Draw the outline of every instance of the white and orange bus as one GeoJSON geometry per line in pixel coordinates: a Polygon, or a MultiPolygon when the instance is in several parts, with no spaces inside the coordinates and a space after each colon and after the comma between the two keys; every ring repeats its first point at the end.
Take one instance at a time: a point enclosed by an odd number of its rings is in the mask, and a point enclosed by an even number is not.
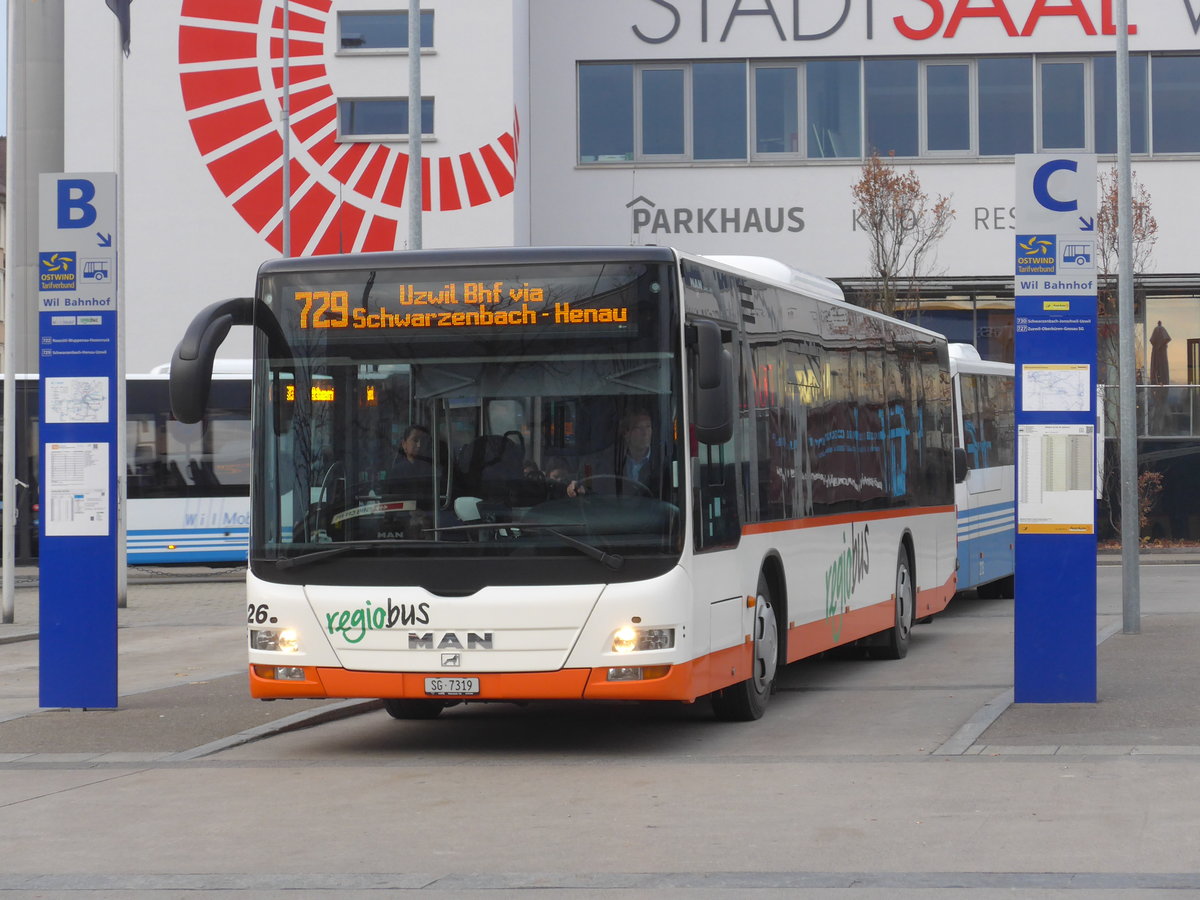
{"type": "Polygon", "coordinates": [[[261,698],[376,697],[396,718],[426,718],[458,702],[553,699],[694,701],[707,696],[721,719],[750,720],[763,715],[780,665],[856,641],[891,659],[907,654],[913,622],[942,610],[955,592],[954,434],[947,345],[941,336],[846,304],[837,285],[766,260],[698,257],[658,246],[424,251],[275,260],[260,267],[256,297],[219,302],[196,316],[171,362],[172,407],[183,422],[202,415],[212,360],[231,324],[255,326],[254,440],[247,612],[250,693],[261,698]]]}

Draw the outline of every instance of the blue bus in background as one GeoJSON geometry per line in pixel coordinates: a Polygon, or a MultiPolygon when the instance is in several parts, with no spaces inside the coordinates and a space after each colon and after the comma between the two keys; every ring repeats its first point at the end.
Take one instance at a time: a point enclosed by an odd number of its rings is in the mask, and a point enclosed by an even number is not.
{"type": "MultiPolygon", "coordinates": [[[[250,361],[228,361],[214,374],[210,404],[201,421],[190,425],[180,422],[171,414],[166,366],[147,374],[133,374],[126,376],[126,514],[127,562],[131,565],[180,563],[197,564],[245,564],[247,556],[249,519],[250,421],[250,361]]],[[[38,491],[40,413],[37,375],[16,375],[16,443],[17,515],[14,547],[16,561],[27,564],[37,560],[40,523],[40,499],[38,491]]]]}
{"type": "Polygon", "coordinates": [[[965,477],[958,481],[955,490],[958,543],[958,591],[976,589],[981,597],[1012,597],[1013,585],[1015,530],[1014,486],[1015,467],[1014,365],[981,359],[976,349],[968,344],[950,344],[950,371],[954,388],[956,445],[966,457],[965,477]]]}

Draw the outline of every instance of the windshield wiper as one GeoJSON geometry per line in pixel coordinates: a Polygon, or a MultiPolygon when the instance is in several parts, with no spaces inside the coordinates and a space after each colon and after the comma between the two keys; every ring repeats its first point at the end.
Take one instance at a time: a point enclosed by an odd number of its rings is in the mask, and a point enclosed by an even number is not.
{"type": "Polygon", "coordinates": [[[429,529],[423,529],[423,533],[432,533],[436,534],[501,529],[511,529],[516,531],[529,530],[538,530],[548,533],[574,549],[614,570],[619,569],[625,561],[623,556],[607,552],[558,530],[566,526],[555,524],[498,522],[451,526],[429,529]]]}
{"type": "Polygon", "coordinates": [[[302,566],[343,555],[350,552],[392,547],[404,547],[425,546],[433,543],[426,541],[400,540],[380,540],[376,541],[355,541],[336,544],[324,549],[304,553],[297,556],[274,559],[275,568],[284,569],[302,566]]]}

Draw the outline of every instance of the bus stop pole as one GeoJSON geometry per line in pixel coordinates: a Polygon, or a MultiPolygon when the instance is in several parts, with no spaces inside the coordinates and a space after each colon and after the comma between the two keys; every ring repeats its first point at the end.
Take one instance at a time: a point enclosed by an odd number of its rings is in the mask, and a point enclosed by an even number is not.
{"type": "Polygon", "coordinates": [[[408,91],[408,200],[409,250],[420,250],[423,244],[422,225],[423,186],[422,181],[422,128],[421,65],[421,19],[420,0],[409,0],[408,25],[409,86],[408,91]]]}
{"type": "Polygon", "coordinates": [[[1140,512],[1138,483],[1134,333],[1132,202],[1131,149],[1127,0],[1116,0],[1117,54],[1118,174],[1118,238],[1119,260],[1118,288],[1120,449],[1122,592],[1123,634],[1137,634],[1141,632],[1138,556],[1140,533],[1140,512]]]}
{"type": "Polygon", "coordinates": [[[282,182],[282,257],[292,257],[291,236],[291,171],[290,126],[290,7],[288,0],[284,0],[282,16],[283,35],[282,40],[282,94],[281,127],[283,147],[282,182]]]}
{"type": "Polygon", "coordinates": [[[8,330],[13,321],[11,313],[13,305],[8,293],[8,282],[4,271],[0,269],[0,284],[3,290],[5,332],[3,347],[4,390],[3,401],[3,487],[2,544],[0,550],[2,557],[2,599],[0,603],[0,623],[13,624],[15,617],[15,576],[14,553],[17,504],[16,500],[15,465],[16,439],[15,398],[16,386],[13,342],[8,330]]]}
{"type": "MultiPolygon", "coordinates": [[[[0,579],[0,623],[11,624],[15,621],[15,573],[14,556],[17,515],[15,454],[16,450],[16,421],[15,336],[14,331],[16,301],[11,295],[7,266],[0,269],[0,283],[3,287],[4,338],[3,345],[3,435],[2,494],[3,510],[0,516],[0,579]]],[[[12,60],[18,31],[17,12],[11,2],[6,11],[7,59],[12,60]]],[[[7,107],[11,116],[17,108],[13,95],[15,79],[10,77],[6,85],[7,107]]],[[[5,235],[17,234],[13,226],[13,202],[8,202],[5,211],[5,235]]],[[[15,183],[13,166],[7,164],[13,155],[10,148],[6,165],[10,185],[15,183]]],[[[21,139],[22,131],[8,128],[9,142],[21,139]]]]}

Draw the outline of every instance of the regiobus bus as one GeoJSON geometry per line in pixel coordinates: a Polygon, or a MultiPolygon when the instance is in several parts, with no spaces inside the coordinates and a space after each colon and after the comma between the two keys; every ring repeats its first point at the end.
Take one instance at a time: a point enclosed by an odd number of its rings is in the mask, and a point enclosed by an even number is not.
{"type": "Polygon", "coordinates": [[[959,590],[974,589],[983,597],[1013,597],[1014,579],[1015,511],[1014,505],[1015,447],[1014,366],[1010,363],[982,360],[973,345],[950,344],[950,364],[954,384],[956,444],[966,461],[965,476],[954,487],[958,519],[959,590]]]}
{"type": "Polygon", "coordinates": [[[657,247],[421,251],[273,260],[260,267],[255,297],[215,303],[192,321],[172,361],[172,405],[182,422],[202,415],[211,360],[232,324],[255,326],[251,540],[247,609],[250,691],[257,698],[379,697],[396,718],[424,718],[463,701],[562,699],[692,701],[708,696],[720,718],[746,720],[761,717],[781,665],[856,641],[884,658],[906,655],[914,622],[943,610],[956,589],[952,403],[947,344],[940,335],[847,305],[833,282],[743,258],[711,259],[657,247]]]}

